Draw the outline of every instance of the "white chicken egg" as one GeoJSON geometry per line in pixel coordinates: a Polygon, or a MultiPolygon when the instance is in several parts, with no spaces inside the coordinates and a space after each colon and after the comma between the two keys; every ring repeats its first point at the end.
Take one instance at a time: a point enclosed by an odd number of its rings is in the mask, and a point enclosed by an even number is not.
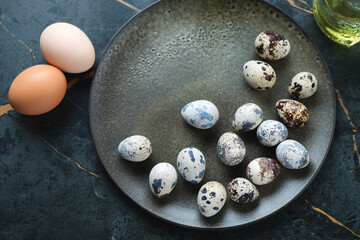
{"type": "Polygon", "coordinates": [[[43,55],[47,62],[63,71],[70,73],[80,73],[89,70],[93,65],[95,61],[95,52],[93,44],[85,33],[77,27],[71,24],[63,22],[57,22],[59,23],[54,23],[45,28],[40,37],[40,48],[43,55]]]}

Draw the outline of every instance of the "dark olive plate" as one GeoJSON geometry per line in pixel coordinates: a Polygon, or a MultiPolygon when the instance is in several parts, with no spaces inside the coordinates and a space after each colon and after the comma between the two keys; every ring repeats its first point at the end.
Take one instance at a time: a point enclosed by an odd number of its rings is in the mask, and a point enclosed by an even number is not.
{"type": "Polygon", "coordinates": [[[318,49],[307,35],[292,19],[276,8],[262,1],[247,0],[237,1],[211,0],[169,0],[158,2],[131,19],[115,36],[109,44],[99,63],[93,81],[90,96],[90,122],[93,139],[100,158],[110,176],[123,192],[145,210],[162,219],[186,227],[206,229],[220,229],[237,227],[258,221],[278,211],[297,197],[309,184],[321,167],[331,143],[335,122],[335,100],[333,84],[327,67],[318,49]],[[291,170],[283,169],[275,181],[265,186],[259,186],[260,199],[250,204],[237,204],[228,199],[223,209],[214,217],[206,218],[201,215],[197,206],[197,193],[202,184],[214,180],[226,186],[234,177],[245,177],[245,168],[252,159],[265,156],[275,158],[275,148],[262,147],[257,141],[255,131],[240,135],[247,147],[247,154],[243,162],[234,167],[225,166],[216,157],[216,144],[219,137],[225,132],[232,131],[231,119],[238,107],[245,103],[252,102],[258,104],[263,110],[265,119],[279,119],[274,106],[276,101],[283,98],[289,98],[287,88],[293,76],[302,71],[312,72],[318,79],[318,90],[314,96],[301,102],[309,108],[310,120],[302,129],[289,129],[289,138],[297,140],[307,148],[311,157],[311,162],[304,170],[291,170]],[[286,58],[276,61],[268,61],[276,71],[277,81],[273,88],[267,91],[257,91],[247,85],[242,75],[242,68],[245,62],[255,59],[260,59],[254,51],[254,40],[258,34],[265,30],[273,30],[285,35],[291,43],[291,52],[286,58]],[[178,173],[178,182],[172,193],[165,199],[156,199],[149,189],[148,176],[151,169],[158,162],[168,162],[175,166],[178,153],[184,148],[189,146],[196,147],[204,153],[207,163],[205,177],[199,185],[193,185],[187,182],[178,173]],[[190,101],[205,99],[214,103],[219,108],[220,120],[211,130],[198,130],[185,123],[180,114],[182,107],[190,101]],[[118,145],[124,138],[136,134],[143,135],[149,138],[153,146],[153,154],[146,161],[138,163],[129,162],[119,157],[117,150],[118,145]]]}

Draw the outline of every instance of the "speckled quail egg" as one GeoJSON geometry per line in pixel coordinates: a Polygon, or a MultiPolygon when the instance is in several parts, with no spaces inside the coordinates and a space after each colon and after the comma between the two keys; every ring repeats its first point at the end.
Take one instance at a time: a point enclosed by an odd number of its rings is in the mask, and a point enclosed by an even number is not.
{"type": "Polygon", "coordinates": [[[256,37],[254,45],[255,45],[255,49],[258,55],[262,58],[272,60],[277,60],[285,57],[289,54],[290,50],[290,42],[282,35],[276,32],[272,31],[265,31],[263,32],[262,32],[256,37]]]}
{"type": "Polygon", "coordinates": [[[288,134],[288,131],[285,125],[278,121],[274,120],[266,120],[260,124],[257,130],[257,138],[261,144],[268,147],[272,147],[278,144],[287,138],[288,134]]]}
{"type": "Polygon", "coordinates": [[[253,183],[257,185],[264,185],[269,183],[276,179],[280,172],[281,167],[280,166],[277,162],[276,160],[270,158],[262,157],[261,158],[257,158],[251,161],[248,165],[246,171],[246,175],[249,180],[253,183]]]}
{"type": "Polygon", "coordinates": [[[232,126],[235,131],[246,132],[250,131],[254,129],[262,122],[263,118],[263,112],[261,108],[257,105],[253,103],[246,103],[238,108],[233,117],[232,122],[232,126]]]}
{"type": "Polygon", "coordinates": [[[244,178],[239,177],[234,179],[228,184],[228,193],[231,199],[232,200],[239,203],[248,203],[253,201],[259,198],[259,193],[256,187],[248,180],[244,178]]]}
{"type": "Polygon", "coordinates": [[[149,175],[149,182],[150,188],[152,192],[155,196],[159,198],[163,198],[167,196],[174,188],[177,182],[177,174],[175,168],[170,164],[165,162],[161,162],[161,163],[156,164],[152,169],[149,175]]]}
{"type": "Polygon", "coordinates": [[[199,129],[207,129],[212,127],[215,125],[219,118],[219,112],[217,108],[212,102],[205,100],[198,100],[189,103],[184,106],[181,111],[181,114],[185,121],[192,126],[199,129]]]}
{"type": "Polygon", "coordinates": [[[200,212],[203,216],[208,217],[214,216],[216,214],[222,209],[226,201],[227,195],[225,187],[220,183],[215,181],[212,181],[205,183],[200,189],[198,193],[197,201],[200,212]]]}
{"type": "Polygon", "coordinates": [[[152,146],[150,140],[143,136],[139,135],[134,135],[125,139],[120,143],[118,147],[118,151],[121,157],[129,161],[136,162],[140,162],[145,160],[151,155],[152,151],[152,146]]]}
{"type": "Polygon", "coordinates": [[[186,181],[191,182],[189,183],[195,184],[199,183],[203,178],[205,173],[206,161],[204,156],[202,152],[199,150],[193,147],[188,147],[184,149],[178,154],[177,161],[177,166],[180,173],[186,181]]]}
{"type": "Polygon", "coordinates": [[[303,99],[307,98],[311,96],[317,91],[317,87],[318,85],[316,77],[312,74],[308,72],[300,72],[293,77],[291,82],[288,88],[288,91],[291,97],[295,99],[303,99]]]}
{"type": "Polygon", "coordinates": [[[256,60],[253,60],[246,62],[243,67],[243,74],[246,81],[251,87],[257,90],[261,91],[271,89],[274,85],[276,81],[276,75],[274,70],[269,64],[262,61],[256,60]]]}
{"type": "Polygon", "coordinates": [[[244,143],[242,139],[236,134],[231,132],[227,132],[222,135],[219,139],[217,145],[217,154],[220,160],[226,165],[230,166],[234,166],[240,163],[244,159],[246,152],[246,148],[244,143]]]}
{"type": "Polygon", "coordinates": [[[282,99],[278,101],[277,101],[275,106],[277,110],[279,116],[286,125],[290,127],[296,127],[294,128],[302,127],[308,122],[309,118],[309,113],[305,105],[295,100],[289,99],[282,99]]]}
{"type": "Polygon", "coordinates": [[[285,140],[277,146],[276,151],[276,156],[279,162],[285,167],[289,169],[301,169],[307,166],[310,162],[310,157],[308,152],[304,146],[298,142],[294,140],[285,140]]]}

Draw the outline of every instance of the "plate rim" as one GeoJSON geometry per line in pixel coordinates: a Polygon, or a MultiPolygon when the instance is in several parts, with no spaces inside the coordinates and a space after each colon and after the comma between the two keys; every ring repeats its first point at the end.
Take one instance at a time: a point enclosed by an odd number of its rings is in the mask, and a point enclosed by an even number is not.
{"type": "Polygon", "coordinates": [[[330,142],[325,152],[325,154],[318,167],[306,185],[305,183],[303,189],[299,192],[285,204],[276,210],[267,215],[252,221],[239,225],[215,227],[201,227],[182,224],[168,219],[159,215],[152,211],[151,211],[140,204],[128,195],[117,183],[109,172],[104,162],[100,157],[98,149],[99,144],[94,136],[94,126],[95,124],[92,118],[93,98],[94,84],[98,71],[98,67],[100,63],[104,61],[105,55],[110,46],[123,29],[127,27],[134,19],[139,17],[151,8],[163,2],[162,0],[158,0],[134,15],[126,21],[112,37],[103,50],[98,61],[97,61],[94,69],[95,73],[93,77],[92,77],[89,94],[89,121],[90,131],[94,146],[98,157],[107,174],[121,192],[129,199],[148,214],[168,223],[181,227],[197,230],[217,230],[215,231],[227,230],[246,227],[253,224],[263,221],[279,212],[288,206],[306,190],[318,174],[324,163],[327,157],[333,142],[336,124],[336,100],[334,83],[328,66],[326,60],[319,47],[311,36],[294,18],[277,6],[264,0],[256,0],[256,2],[261,2],[270,6],[283,14],[304,33],[315,48],[324,66],[326,73],[329,77],[332,101],[331,102],[332,109],[334,110],[332,125],[330,142]]]}

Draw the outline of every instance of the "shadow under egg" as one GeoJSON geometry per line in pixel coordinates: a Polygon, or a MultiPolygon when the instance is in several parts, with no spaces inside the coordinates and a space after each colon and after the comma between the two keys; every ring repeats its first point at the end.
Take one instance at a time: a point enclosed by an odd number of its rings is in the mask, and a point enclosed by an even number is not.
{"type": "Polygon", "coordinates": [[[305,167],[301,169],[288,169],[289,173],[289,178],[293,179],[294,180],[300,180],[304,179],[304,180],[309,177],[311,173],[315,171],[313,165],[310,159],[310,163],[305,167]]]}
{"type": "Polygon", "coordinates": [[[288,183],[294,181],[307,181],[309,174],[314,171],[312,168],[311,162],[308,166],[303,169],[288,169],[284,167],[281,164],[281,169],[280,173],[276,179],[275,179],[271,182],[265,185],[255,185],[258,189],[260,195],[260,199],[272,196],[276,196],[279,192],[283,191],[283,188],[286,188],[288,183]]]}
{"type": "Polygon", "coordinates": [[[154,207],[154,208],[158,209],[162,209],[167,207],[167,205],[172,205],[176,199],[181,197],[181,195],[180,191],[175,191],[176,189],[176,185],[175,187],[169,194],[160,198],[154,195],[151,191],[149,185],[149,190],[145,197],[149,200],[154,207]]]}
{"type": "Polygon", "coordinates": [[[226,205],[230,205],[228,207],[239,213],[245,213],[254,211],[259,205],[259,201],[261,201],[261,196],[260,198],[248,203],[239,203],[234,201],[229,198],[228,199],[229,203],[226,205]]]}
{"type": "Polygon", "coordinates": [[[122,168],[130,174],[138,175],[140,178],[140,176],[149,175],[150,172],[152,168],[156,163],[155,162],[154,156],[151,156],[147,159],[143,161],[139,162],[134,162],[124,159],[120,156],[118,156],[116,160],[120,162],[122,168]]]}
{"type": "Polygon", "coordinates": [[[265,198],[272,195],[276,195],[284,186],[284,184],[287,180],[286,174],[282,174],[284,168],[281,168],[280,174],[271,182],[267,184],[263,185],[255,185],[257,188],[259,192],[259,196],[260,200],[263,198],[265,198]]]}
{"type": "Polygon", "coordinates": [[[225,205],[214,215],[210,217],[206,217],[201,214],[199,210],[198,213],[198,221],[205,225],[212,226],[213,226],[221,222],[222,222],[227,210],[227,205],[225,202],[225,205]]]}
{"type": "Polygon", "coordinates": [[[216,145],[218,139],[222,133],[222,129],[223,129],[218,123],[213,126],[212,128],[206,129],[199,129],[192,126],[185,121],[182,121],[182,125],[184,133],[184,135],[189,135],[192,139],[196,139],[200,144],[205,146],[214,145],[215,149],[216,145]]]}
{"type": "MultiPolygon", "coordinates": [[[[206,183],[203,178],[202,181],[196,184],[193,184],[187,181],[179,174],[177,184],[180,189],[181,195],[187,197],[192,197],[197,196],[198,192],[202,185],[206,183]]],[[[175,188],[177,187],[176,185],[175,188]]],[[[195,200],[196,202],[196,199],[195,200]]]]}
{"type": "Polygon", "coordinates": [[[276,147],[268,147],[261,145],[257,138],[257,128],[253,130],[248,132],[241,132],[237,133],[242,139],[244,141],[246,148],[246,158],[250,160],[249,162],[257,158],[261,157],[265,157],[269,158],[276,159],[275,151],[276,147]]]}

